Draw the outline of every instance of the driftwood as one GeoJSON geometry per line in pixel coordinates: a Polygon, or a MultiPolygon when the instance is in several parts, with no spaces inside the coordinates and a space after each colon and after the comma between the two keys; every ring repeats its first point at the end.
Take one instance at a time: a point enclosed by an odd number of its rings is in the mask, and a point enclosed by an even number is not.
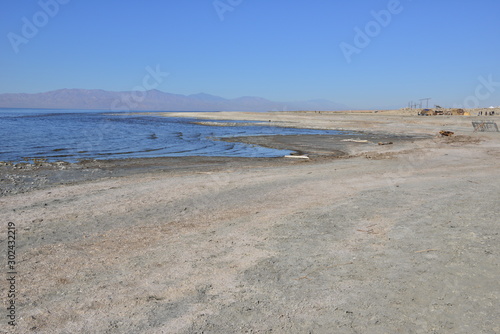
{"type": "Polygon", "coordinates": [[[363,143],[367,143],[368,141],[369,140],[353,139],[344,139],[340,141],[346,142],[350,142],[363,143]]]}
{"type": "Polygon", "coordinates": [[[443,131],[438,132],[443,136],[450,136],[454,135],[454,132],[442,130],[443,131]]]}
{"type": "Polygon", "coordinates": [[[306,155],[286,155],[283,157],[288,158],[304,159],[308,159],[307,160],[310,158],[306,155]]]}

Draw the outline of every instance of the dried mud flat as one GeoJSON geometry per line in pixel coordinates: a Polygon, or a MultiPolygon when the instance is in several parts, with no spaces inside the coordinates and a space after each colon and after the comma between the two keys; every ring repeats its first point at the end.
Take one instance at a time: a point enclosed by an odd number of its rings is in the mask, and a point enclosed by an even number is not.
{"type": "MultiPolygon", "coordinates": [[[[432,135],[443,129],[455,131],[457,137],[399,141],[381,146],[371,143],[350,143],[341,159],[313,153],[311,139],[299,141],[297,145],[307,145],[310,161],[275,159],[186,159],[150,162],[129,162],[124,166],[90,165],[95,177],[67,179],[61,186],[56,182],[0,197],[1,245],[6,250],[7,222],[15,222],[17,230],[17,326],[11,329],[3,315],[0,331],[23,333],[500,333],[500,291],[499,178],[500,133],[473,133],[461,117],[432,120],[394,116],[359,122],[357,117],[326,115],[311,118],[283,114],[280,121],[311,127],[337,128],[337,122],[352,123],[351,128],[391,132],[395,129],[411,129],[410,133],[432,135]]],[[[1,303],[7,303],[6,280],[2,281],[1,303]]],[[[6,264],[6,251],[1,251],[0,260],[6,264]]]]}

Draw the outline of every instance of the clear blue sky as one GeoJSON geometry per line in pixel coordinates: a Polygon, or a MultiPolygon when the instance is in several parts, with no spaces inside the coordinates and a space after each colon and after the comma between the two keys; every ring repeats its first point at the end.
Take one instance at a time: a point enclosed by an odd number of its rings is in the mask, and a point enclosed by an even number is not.
{"type": "MultiPolygon", "coordinates": [[[[500,0],[401,0],[398,6],[396,0],[327,1],[253,0],[132,1],[126,0],[61,0],[57,13],[46,14],[38,1],[3,0],[0,15],[0,93],[41,92],[63,88],[105,89],[114,91],[129,90],[143,82],[147,66],[171,73],[157,88],[163,91],[182,94],[203,92],[229,98],[244,96],[259,96],[277,101],[290,101],[322,98],[360,108],[402,107],[413,99],[432,97],[431,104],[451,105],[477,101],[481,106],[500,105],[500,0]],[[376,23],[371,11],[379,12],[389,7],[393,9],[389,22],[376,23]],[[355,40],[357,27],[364,31],[368,28],[371,35],[369,45],[355,40]],[[341,48],[343,42],[357,48],[348,63],[341,48]],[[36,34],[23,27],[27,21],[39,24],[36,34]],[[481,77],[494,83],[476,91],[481,77]],[[233,9],[224,12],[222,3],[233,9]],[[220,6],[218,14],[214,2],[220,6]]],[[[58,0],[41,0],[50,3],[58,0]]]]}

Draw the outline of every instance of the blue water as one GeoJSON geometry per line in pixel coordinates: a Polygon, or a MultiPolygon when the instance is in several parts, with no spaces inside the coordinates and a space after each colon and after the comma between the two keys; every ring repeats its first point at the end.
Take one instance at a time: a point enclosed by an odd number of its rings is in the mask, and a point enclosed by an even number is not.
{"type": "Polygon", "coordinates": [[[19,109],[0,109],[0,161],[10,161],[14,162],[25,161],[36,158],[44,158],[50,161],[59,161],[76,162],[82,159],[104,159],[185,156],[221,156],[244,157],[276,157],[291,153],[289,151],[270,149],[241,143],[230,143],[217,140],[217,138],[240,136],[264,135],[315,134],[338,134],[338,131],[330,131],[274,127],[257,125],[251,126],[222,127],[191,124],[197,119],[189,118],[171,118],[147,115],[129,115],[125,113],[112,113],[100,111],[76,110],[19,109]]]}

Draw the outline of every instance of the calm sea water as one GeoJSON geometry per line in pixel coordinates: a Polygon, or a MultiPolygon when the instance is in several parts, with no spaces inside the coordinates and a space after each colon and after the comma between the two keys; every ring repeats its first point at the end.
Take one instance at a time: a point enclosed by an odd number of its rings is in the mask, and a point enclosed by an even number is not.
{"type": "Polygon", "coordinates": [[[181,156],[222,156],[245,157],[276,157],[291,153],[289,151],[277,150],[239,143],[229,143],[217,140],[217,138],[225,137],[259,135],[314,134],[339,134],[335,131],[329,131],[258,126],[221,127],[191,124],[197,119],[187,118],[170,118],[158,116],[121,114],[98,111],[30,109],[0,109],[0,161],[10,161],[17,162],[35,158],[45,158],[49,161],[60,161],[75,162],[82,159],[106,159],[181,156]]]}

